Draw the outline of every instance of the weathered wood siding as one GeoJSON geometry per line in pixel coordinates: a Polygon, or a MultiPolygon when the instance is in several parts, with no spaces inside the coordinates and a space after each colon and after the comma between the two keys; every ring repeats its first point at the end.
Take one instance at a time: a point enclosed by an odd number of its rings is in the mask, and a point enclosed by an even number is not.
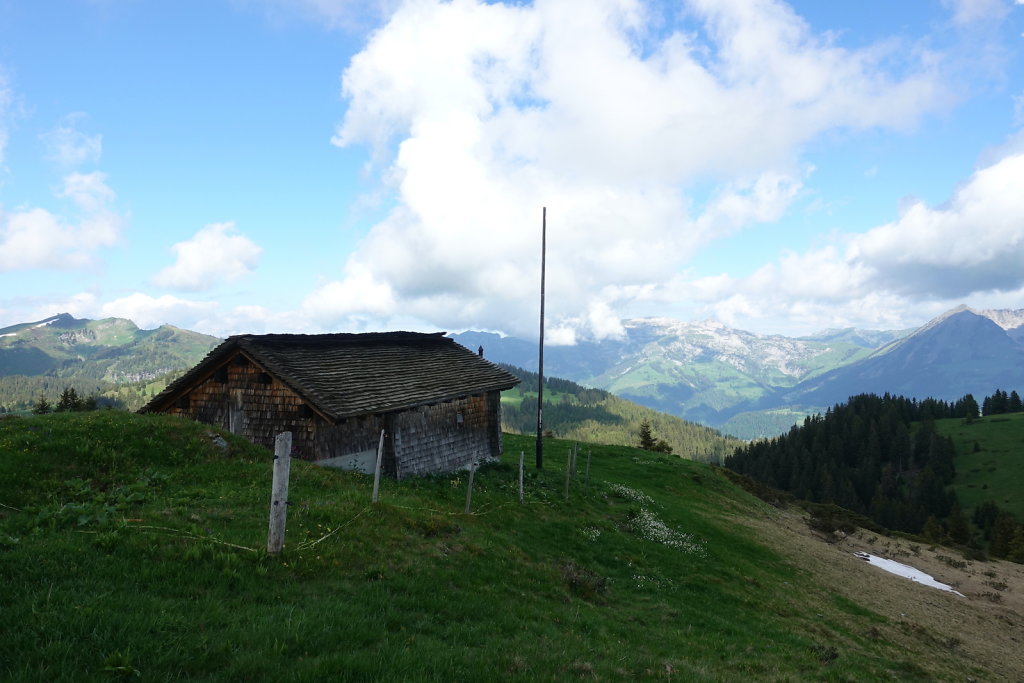
{"type": "Polygon", "coordinates": [[[293,456],[309,460],[329,460],[376,450],[382,428],[387,434],[383,464],[384,472],[398,478],[455,470],[476,462],[497,458],[503,452],[500,426],[500,392],[495,391],[391,414],[352,417],[333,425],[305,406],[301,397],[267,372],[257,363],[239,353],[220,366],[165,411],[219,426],[273,450],[275,436],[285,430],[293,433],[293,456]]]}
{"type": "MultiPolygon", "coordinates": [[[[381,429],[389,431],[385,417],[377,415],[355,417],[343,420],[337,424],[331,424],[320,420],[316,426],[312,460],[323,460],[334,459],[361,453],[376,452],[379,442],[381,429]]],[[[390,446],[390,438],[385,441],[385,451],[382,468],[385,473],[394,474],[393,452],[390,446]]]]}
{"type": "Polygon", "coordinates": [[[500,405],[497,391],[419,408],[395,414],[392,419],[393,451],[394,461],[397,465],[394,474],[399,478],[437,472],[450,471],[465,467],[472,463],[497,458],[501,453],[500,415],[495,410],[500,405]]]}
{"type": "Polygon", "coordinates": [[[276,435],[284,431],[291,431],[293,436],[293,454],[311,460],[315,454],[314,441],[317,423],[323,420],[305,408],[303,400],[283,383],[267,374],[259,365],[240,354],[234,356],[165,411],[206,423],[220,426],[257,444],[273,450],[276,435]]]}

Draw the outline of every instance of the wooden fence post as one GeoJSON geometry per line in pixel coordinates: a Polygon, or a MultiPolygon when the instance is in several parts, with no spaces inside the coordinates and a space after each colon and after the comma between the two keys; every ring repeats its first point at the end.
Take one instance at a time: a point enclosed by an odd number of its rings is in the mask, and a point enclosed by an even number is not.
{"type": "Polygon", "coordinates": [[[588,453],[585,474],[585,491],[589,490],[590,473],[591,463],[591,451],[592,450],[588,449],[588,453]]]}
{"type": "Polygon", "coordinates": [[[470,464],[470,466],[465,505],[464,514],[470,514],[473,485],[476,463],[470,464]]]}
{"type": "Polygon", "coordinates": [[[564,488],[564,501],[568,503],[570,482],[572,467],[572,451],[571,448],[567,456],[564,488]]]}
{"type": "Polygon", "coordinates": [[[524,490],[523,486],[524,466],[524,452],[521,451],[519,459],[518,485],[519,501],[521,505],[524,501],[524,490]]]}
{"type": "Polygon", "coordinates": [[[372,498],[372,503],[378,503],[380,481],[382,465],[382,458],[384,449],[385,435],[385,431],[382,429],[379,441],[376,460],[372,498]]]}
{"type": "Polygon", "coordinates": [[[292,438],[292,432],[279,433],[275,439],[275,450],[272,480],[272,495],[270,511],[267,551],[272,554],[280,552],[283,546],[285,534],[290,469],[292,438]]]}

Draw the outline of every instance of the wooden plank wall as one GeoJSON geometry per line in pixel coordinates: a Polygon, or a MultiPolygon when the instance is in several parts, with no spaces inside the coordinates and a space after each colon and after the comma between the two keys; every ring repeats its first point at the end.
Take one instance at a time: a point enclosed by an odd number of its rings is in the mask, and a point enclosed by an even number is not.
{"type": "Polygon", "coordinates": [[[261,367],[238,354],[207,379],[188,392],[184,400],[172,405],[168,412],[219,426],[245,437],[254,443],[273,449],[275,436],[282,431],[291,431],[293,436],[293,455],[307,459],[315,458],[315,442],[316,422],[323,422],[322,418],[303,409],[303,400],[284,384],[266,374],[261,367]]]}
{"type": "MultiPolygon", "coordinates": [[[[370,415],[345,419],[335,425],[320,421],[316,428],[314,451],[314,460],[339,457],[365,451],[377,449],[381,430],[386,428],[384,417],[377,415],[370,415]]],[[[390,475],[394,473],[392,458],[385,457],[383,470],[390,475]]]]}
{"type": "Polygon", "coordinates": [[[486,394],[413,409],[394,416],[393,443],[398,478],[454,470],[465,467],[471,463],[496,458],[500,455],[500,445],[495,449],[494,423],[498,417],[487,410],[491,401],[486,394]]]}
{"type": "Polygon", "coordinates": [[[309,460],[332,458],[377,448],[381,428],[388,430],[383,471],[399,478],[461,469],[474,462],[497,458],[503,452],[500,425],[500,394],[496,391],[385,416],[373,415],[350,418],[333,425],[303,406],[303,400],[283,383],[267,374],[259,365],[238,354],[165,412],[217,425],[246,437],[254,443],[273,449],[275,436],[285,430],[293,433],[293,456],[309,460]]]}

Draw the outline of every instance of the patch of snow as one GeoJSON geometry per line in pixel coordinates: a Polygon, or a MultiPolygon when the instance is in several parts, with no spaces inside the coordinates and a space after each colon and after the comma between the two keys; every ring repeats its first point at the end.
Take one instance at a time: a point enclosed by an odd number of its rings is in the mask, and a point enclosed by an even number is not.
{"type": "Polygon", "coordinates": [[[16,333],[7,333],[5,334],[0,334],[0,337],[8,337],[15,336],[18,334],[16,333]]]}
{"type": "Polygon", "coordinates": [[[47,320],[39,323],[33,326],[33,329],[45,326],[57,321],[57,318],[52,318],[54,319],[47,320]]]}
{"type": "Polygon", "coordinates": [[[891,560],[875,556],[862,552],[854,552],[855,556],[886,571],[909,579],[915,582],[952,593],[962,597],[966,597],[951,587],[935,580],[933,577],[910,566],[891,560]]]}

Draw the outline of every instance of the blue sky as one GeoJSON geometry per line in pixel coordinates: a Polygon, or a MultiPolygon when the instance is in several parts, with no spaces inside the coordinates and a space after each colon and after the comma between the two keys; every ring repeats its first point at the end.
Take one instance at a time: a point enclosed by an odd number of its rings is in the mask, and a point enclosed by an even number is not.
{"type": "Polygon", "coordinates": [[[549,207],[548,329],[553,343],[621,335],[623,321],[636,317],[709,318],[760,333],[804,334],[830,327],[899,328],[917,325],[963,302],[978,308],[1024,308],[1024,5],[1015,0],[945,0],[904,2],[556,0],[517,3],[319,0],[0,0],[0,327],[67,311],[79,317],[129,317],[145,328],[167,323],[220,335],[243,332],[484,329],[535,335],[541,206],[549,207]]]}

